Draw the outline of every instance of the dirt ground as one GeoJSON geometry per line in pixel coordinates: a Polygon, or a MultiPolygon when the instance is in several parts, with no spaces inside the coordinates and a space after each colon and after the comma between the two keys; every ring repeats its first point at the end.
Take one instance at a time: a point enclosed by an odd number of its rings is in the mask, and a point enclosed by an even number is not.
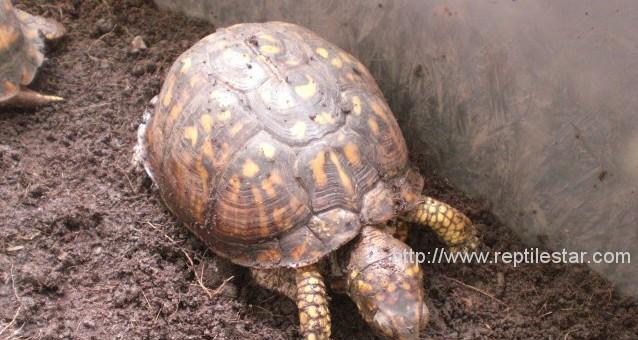
{"type": "MultiPolygon", "coordinates": [[[[32,88],[66,97],[65,102],[33,111],[0,111],[0,339],[288,339],[298,336],[295,304],[249,283],[245,271],[214,256],[166,211],[149,181],[128,171],[137,127],[146,104],[158,91],[166,71],[175,57],[203,36],[214,31],[214,26],[157,10],[149,1],[24,1],[20,8],[59,19],[68,29],[68,36],[48,52],[49,59],[32,88]],[[133,51],[130,44],[135,35],[141,35],[150,48],[139,52],[133,51]]],[[[427,299],[433,317],[423,339],[638,339],[638,301],[617,296],[612,285],[582,265],[481,265],[441,264],[425,266],[427,299]]],[[[424,173],[428,179],[425,192],[460,207],[478,224],[486,250],[522,250],[523,244],[489,212],[487,204],[467,197],[434,173],[424,173]]],[[[334,295],[331,304],[334,339],[365,339],[373,337],[348,298],[334,295]]],[[[442,245],[429,233],[411,233],[410,245],[423,252],[442,245]]]]}

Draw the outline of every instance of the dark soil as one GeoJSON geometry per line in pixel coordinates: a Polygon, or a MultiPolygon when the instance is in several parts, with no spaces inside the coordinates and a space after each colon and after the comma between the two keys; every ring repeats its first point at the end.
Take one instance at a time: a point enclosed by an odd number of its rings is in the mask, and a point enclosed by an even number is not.
{"type": "MultiPolygon", "coordinates": [[[[146,179],[129,171],[137,125],[147,102],[157,93],[170,62],[197,40],[214,31],[214,26],[156,10],[148,1],[68,1],[25,1],[21,8],[58,19],[68,27],[68,37],[48,53],[49,59],[32,88],[66,97],[66,102],[30,112],[2,110],[0,120],[0,338],[27,339],[201,339],[286,339],[298,336],[296,309],[292,302],[250,284],[244,270],[230,265],[212,254],[168,213],[146,179]],[[150,48],[134,53],[130,43],[139,34],[150,48]]],[[[427,299],[433,316],[422,338],[467,339],[638,339],[638,306],[635,300],[617,296],[612,285],[582,265],[477,265],[441,264],[425,266],[427,299]]],[[[522,243],[490,214],[488,205],[463,195],[434,173],[427,173],[427,193],[458,206],[477,223],[486,247],[495,250],[523,249],[522,243]]],[[[334,337],[344,339],[373,337],[348,299],[334,295],[331,305],[334,337]]],[[[441,246],[430,233],[412,233],[410,244],[417,250],[424,251],[441,246]]]]}

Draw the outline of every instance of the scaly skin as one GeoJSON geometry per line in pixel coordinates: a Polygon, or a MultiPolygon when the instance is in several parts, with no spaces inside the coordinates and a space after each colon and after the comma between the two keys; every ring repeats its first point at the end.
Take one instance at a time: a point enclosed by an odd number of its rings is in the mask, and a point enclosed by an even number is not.
{"type": "Polygon", "coordinates": [[[331,323],[326,288],[321,274],[316,265],[310,265],[296,270],[295,274],[295,278],[297,289],[297,294],[296,299],[299,312],[300,326],[301,333],[304,339],[309,340],[326,340],[330,338],[331,330],[331,323]]]}
{"type": "Polygon", "coordinates": [[[348,273],[346,281],[346,292],[355,303],[364,319],[369,324],[381,335],[393,339],[407,340],[418,339],[420,331],[427,324],[429,313],[424,301],[423,280],[423,274],[418,264],[401,255],[405,251],[410,251],[409,246],[385,232],[373,227],[364,227],[360,237],[353,245],[347,261],[346,269],[348,273]]]}
{"type": "Polygon", "coordinates": [[[451,251],[469,252],[478,246],[479,242],[476,234],[476,230],[469,218],[456,209],[445,203],[434,199],[430,197],[424,196],[421,203],[413,210],[405,214],[402,218],[407,221],[431,227],[444,242],[449,246],[451,251]]]}
{"type": "MultiPolygon", "coordinates": [[[[345,281],[343,276],[328,276],[333,291],[347,294],[356,304],[362,317],[379,335],[392,339],[402,340],[417,339],[419,332],[427,324],[429,313],[424,301],[423,282],[423,274],[418,265],[402,254],[409,251],[409,246],[392,236],[389,228],[385,229],[381,228],[365,226],[361,234],[345,252],[338,258],[338,266],[345,271],[345,281]],[[335,290],[335,282],[339,288],[335,290]]],[[[315,265],[298,269],[283,268],[265,269],[251,269],[251,275],[259,285],[277,292],[297,301],[300,316],[301,332],[305,339],[327,339],[330,334],[330,321],[325,288],[321,273],[329,274],[328,264],[324,261],[315,265]]]]}

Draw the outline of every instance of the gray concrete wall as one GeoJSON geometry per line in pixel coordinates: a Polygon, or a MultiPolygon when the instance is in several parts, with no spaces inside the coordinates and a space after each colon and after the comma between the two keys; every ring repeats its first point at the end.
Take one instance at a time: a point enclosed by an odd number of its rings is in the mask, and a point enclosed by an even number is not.
{"type": "MultiPolygon", "coordinates": [[[[156,0],[160,5],[210,20],[220,26],[243,22],[282,20],[304,25],[360,58],[379,82],[401,124],[413,156],[423,166],[437,169],[463,190],[491,201],[494,212],[531,245],[541,242],[554,249],[597,251],[628,251],[638,257],[638,2],[632,0],[457,1],[391,0],[368,1],[300,0],[273,1],[255,0],[188,0],[180,1],[156,0]]],[[[627,292],[638,295],[638,268],[637,264],[591,265],[627,292]]]]}

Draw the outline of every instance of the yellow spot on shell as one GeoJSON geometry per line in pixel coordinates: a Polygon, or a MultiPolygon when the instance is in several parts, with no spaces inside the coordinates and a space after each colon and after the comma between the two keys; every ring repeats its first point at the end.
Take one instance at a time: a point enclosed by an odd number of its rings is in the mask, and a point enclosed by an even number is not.
{"type": "Polygon", "coordinates": [[[245,125],[241,122],[237,122],[229,131],[229,132],[231,136],[235,136],[243,127],[245,125]]]}
{"type": "Polygon", "coordinates": [[[258,173],[260,169],[258,165],[248,158],[243,165],[242,173],[244,176],[252,178],[253,177],[258,173]]]}
{"type": "Polygon", "coordinates": [[[305,85],[300,85],[295,87],[295,91],[301,98],[306,99],[310,98],[314,96],[317,90],[316,88],[316,84],[313,78],[309,76],[306,76],[306,77],[308,81],[305,85]]]}
{"type": "MultiPolygon", "coordinates": [[[[275,208],[274,210],[273,208],[272,216],[274,221],[277,226],[284,226],[283,216],[284,216],[286,209],[287,208],[275,208]]],[[[270,197],[274,197],[274,194],[273,196],[270,197]]]]}
{"type": "Polygon", "coordinates": [[[341,183],[345,189],[347,193],[352,194],[354,190],[353,189],[352,184],[350,178],[343,168],[335,152],[330,152],[330,157],[331,161],[335,166],[337,170],[340,180],[341,183]]]}
{"type": "Polygon", "coordinates": [[[291,132],[292,136],[298,139],[302,139],[305,135],[306,125],[304,122],[299,121],[293,125],[291,129],[291,132]]]}
{"type": "Polygon", "coordinates": [[[376,102],[373,101],[370,105],[374,113],[380,117],[383,118],[386,116],[386,110],[380,105],[376,102]]]}
{"type": "MultiPolygon", "coordinates": [[[[264,190],[268,196],[268,197],[272,198],[276,196],[277,193],[276,192],[274,188],[274,186],[271,180],[269,179],[265,179],[261,182],[261,186],[262,190],[264,190]]],[[[276,212],[273,212],[273,216],[275,213],[276,212]]]]}
{"type": "Polygon", "coordinates": [[[173,88],[176,78],[173,74],[169,75],[165,85],[165,89],[166,89],[162,99],[162,103],[164,106],[168,106],[170,104],[172,97],[173,92],[173,88]]]}
{"type": "Polygon", "coordinates": [[[270,144],[266,143],[262,143],[260,146],[262,152],[265,158],[266,157],[268,159],[272,159],[274,156],[275,152],[275,148],[270,144]]]}
{"type": "Polygon", "coordinates": [[[317,186],[321,187],[325,186],[327,182],[327,178],[326,174],[324,170],[325,160],[325,155],[323,151],[318,153],[314,159],[310,161],[310,166],[312,170],[314,179],[317,185],[317,186]]]}
{"type": "Polygon", "coordinates": [[[204,131],[209,135],[212,130],[213,124],[213,120],[210,114],[203,114],[200,118],[200,123],[204,131]]]}
{"type": "Polygon", "coordinates": [[[360,98],[358,96],[354,96],[352,97],[353,111],[355,115],[357,115],[361,114],[362,111],[361,102],[360,98]]]}
{"type": "Polygon", "coordinates": [[[232,115],[230,111],[229,110],[225,110],[220,112],[217,114],[217,119],[223,122],[228,120],[230,119],[232,115]]]}
{"type": "Polygon", "coordinates": [[[373,134],[376,135],[379,133],[379,128],[378,124],[374,118],[372,117],[371,116],[368,120],[368,124],[373,134]]]}
{"type": "Polygon", "coordinates": [[[358,148],[356,144],[352,143],[348,143],[344,148],[344,152],[347,159],[350,163],[350,164],[355,165],[355,166],[360,165],[360,161],[358,148]]]}
{"type": "Polygon", "coordinates": [[[192,63],[191,58],[186,58],[182,60],[182,66],[180,69],[180,73],[184,74],[188,72],[190,69],[192,65],[192,63]]]}
{"type": "Polygon", "coordinates": [[[329,54],[327,50],[324,48],[319,47],[319,48],[316,49],[316,53],[320,55],[320,56],[324,58],[328,58],[329,54]]]}
{"type": "Polygon", "coordinates": [[[270,176],[270,180],[275,184],[277,185],[281,185],[283,184],[283,180],[280,175],[278,171],[273,171],[270,176]]]}
{"type": "Polygon", "coordinates": [[[276,46],[270,45],[263,45],[259,48],[262,53],[271,54],[276,54],[280,52],[280,48],[276,46]]]}
{"type": "Polygon", "coordinates": [[[333,124],[337,121],[335,119],[330,113],[326,112],[322,112],[316,116],[313,120],[315,122],[322,125],[329,124],[333,124]]]}
{"type": "Polygon", "coordinates": [[[347,53],[343,52],[342,52],[338,54],[340,55],[340,57],[345,61],[352,63],[354,60],[354,58],[347,53]]]}
{"type": "Polygon", "coordinates": [[[331,62],[332,65],[338,68],[341,68],[343,64],[342,60],[340,58],[336,57],[332,59],[331,62]]]}
{"type": "Polygon", "coordinates": [[[184,130],[184,136],[185,138],[190,140],[191,141],[191,145],[194,146],[196,145],[198,136],[198,131],[196,127],[190,126],[192,127],[186,127],[184,130]]]}
{"type": "Polygon", "coordinates": [[[182,112],[182,104],[178,101],[172,106],[169,112],[169,117],[171,121],[172,122],[173,122],[177,119],[178,115],[182,112]]]}

